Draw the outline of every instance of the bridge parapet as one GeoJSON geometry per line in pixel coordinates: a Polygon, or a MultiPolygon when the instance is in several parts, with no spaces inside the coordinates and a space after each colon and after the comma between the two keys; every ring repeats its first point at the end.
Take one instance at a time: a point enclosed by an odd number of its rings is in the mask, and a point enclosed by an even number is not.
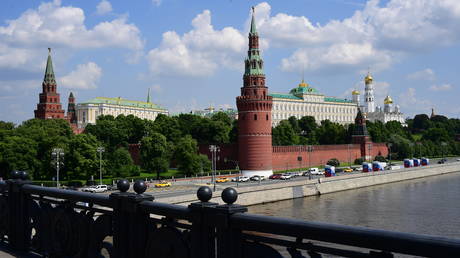
{"type": "Polygon", "coordinates": [[[119,191],[108,196],[32,185],[27,179],[27,173],[20,172],[12,174],[12,179],[0,182],[0,240],[17,250],[34,252],[51,257],[101,257],[103,249],[109,257],[193,257],[223,258],[232,257],[295,257],[331,255],[350,257],[364,256],[375,257],[391,257],[395,254],[446,257],[460,257],[460,240],[432,236],[412,234],[291,219],[249,214],[246,207],[236,204],[238,194],[234,188],[226,188],[221,195],[224,205],[210,202],[212,195],[211,189],[206,186],[200,187],[197,192],[198,201],[187,206],[167,204],[154,201],[153,196],[146,194],[144,181],[136,181],[133,187],[135,192],[128,192],[129,183],[123,179],[118,182],[119,191]]]}

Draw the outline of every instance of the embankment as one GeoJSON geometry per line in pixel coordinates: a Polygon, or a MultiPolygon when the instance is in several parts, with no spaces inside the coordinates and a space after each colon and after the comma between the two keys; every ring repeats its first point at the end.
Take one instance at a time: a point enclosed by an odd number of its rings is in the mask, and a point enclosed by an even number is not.
{"type": "MultiPolygon", "coordinates": [[[[352,174],[347,175],[343,173],[341,176],[308,180],[301,180],[281,182],[273,184],[254,185],[237,188],[238,194],[239,192],[237,203],[241,205],[252,205],[304,197],[324,194],[370,186],[390,183],[420,178],[440,175],[449,173],[460,172],[460,162],[439,165],[432,165],[425,167],[366,173],[352,174]]],[[[176,204],[187,205],[192,202],[196,202],[197,198],[195,194],[188,194],[179,196],[155,199],[156,201],[176,204]]],[[[222,203],[220,196],[221,192],[217,190],[210,202],[215,202],[222,203]]]]}

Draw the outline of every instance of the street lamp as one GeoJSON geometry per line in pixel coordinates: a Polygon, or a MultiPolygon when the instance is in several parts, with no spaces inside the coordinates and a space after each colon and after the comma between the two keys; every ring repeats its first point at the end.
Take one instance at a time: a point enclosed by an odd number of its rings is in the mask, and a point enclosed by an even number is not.
{"type": "Polygon", "coordinates": [[[101,146],[97,148],[97,152],[99,152],[100,162],[99,170],[100,174],[100,185],[102,185],[102,153],[105,152],[105,148],[101,146]]]}
{"type": "Polygon", "coordinates": [[[210,145],[209,148],[210,151],[212,155],[212,171],[213,171],[212,175],[213,187],[213,191],[216,191],[216,157],[217,152],[220,152],[220,148],[218,146],[214,145],[210,145]]]}
{"type": "Polygon", "coordinates": [[[311,154],[313,151],[313,147],[312,145],[308,145],[307,147],[307,151],[309,155],[309,169],[308,171],[309,179],[311,179],[311,154]]]}
{"type": "Polygon", "coordinates": [[[53,148],[52,153],[52,157],[55,161],[56,167],[56,180],[57,184],[56,185],[58,189],[60,187],[59,178],[59,172],[61,164],[63,165],[64,163],[60,160],[63,159],[64,159],[64,152],[62,148],[53,148]]]}
{"type": "Polygon", "coordinates": [[[388,143],[387,145],[389,150],[389,162],[390,164],[389,165],[391,166],[391,149],[392,143],[388,143]]]}
{"type": "Polygon", "coordinates": [[[372,148],[372,144],[370,144],[372,143],[368,144],[369,160],[372,161],[372,156],[371,152],[372,148]]]}

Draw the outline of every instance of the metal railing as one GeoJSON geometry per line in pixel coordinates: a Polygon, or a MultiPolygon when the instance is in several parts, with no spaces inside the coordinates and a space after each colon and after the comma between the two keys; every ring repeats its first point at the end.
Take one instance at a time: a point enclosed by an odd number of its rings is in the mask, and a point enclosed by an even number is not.
{"type": "Polygon", "coordinates": [[[31,185],[25,172],[16,173],[7,181],[0,181],[0,240],[16,250],[36,253],[49,257],[100,257],[104,256],[113,257],[205,257],[211,258],[244,257],[321,257],[327,255],[350,257],[392,257],[396,254],[402,254],[432,257],[460,257],[460,240],[432,236],[412,234],[291,219],[249,214],[246,207],[235,204],[239,194],[232,188],[226,188],[222,193],[223,206],[209,201],[212,197],[212,190],[206,186],[200,187],[197,192],[197,202],[184,206],[155,202],[153,196],[145,194],[146,186],[143,181],[137,181],[133,186],[135,193],[126,191],[130,188],[128,180],[120,180],[117,186],[120,191],[107,196],[31,185]]]}

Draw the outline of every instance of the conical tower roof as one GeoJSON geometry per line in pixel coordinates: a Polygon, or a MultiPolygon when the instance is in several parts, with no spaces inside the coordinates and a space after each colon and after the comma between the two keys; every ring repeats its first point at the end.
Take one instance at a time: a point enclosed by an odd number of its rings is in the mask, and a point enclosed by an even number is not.
{"type": "Polygon", "coordinates": [[[45,73],[44,79],[44,83],[49,84],[56,84],[54,72],[51,56],[51,48],[48,48],[49,51],[48,56],[45,73]]]}
{"type": "Polygon", "coordinates": [[[252,16],[250,30],[250,34],[257,34],[255,19],[254,17],[255,9],[256,8],[252,7],[252,16]]]}

